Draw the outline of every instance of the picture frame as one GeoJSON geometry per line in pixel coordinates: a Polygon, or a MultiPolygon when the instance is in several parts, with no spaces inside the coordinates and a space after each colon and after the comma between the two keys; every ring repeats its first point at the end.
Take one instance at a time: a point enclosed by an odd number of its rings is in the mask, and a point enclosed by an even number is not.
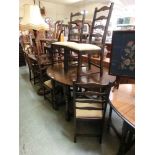
{"type": "Polygon", "coordinates": [[[112,40],[112,49],[110,58],[109,73],[111,75],[123,77],[135,78],[135,31],[133,30],[129,30],[127,31],[113,31],[112,40]]]}

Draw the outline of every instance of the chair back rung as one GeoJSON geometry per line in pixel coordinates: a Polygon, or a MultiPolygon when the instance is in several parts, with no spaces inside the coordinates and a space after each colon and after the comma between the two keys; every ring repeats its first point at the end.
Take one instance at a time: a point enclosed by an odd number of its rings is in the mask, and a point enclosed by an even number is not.
{"type": "Polygon", "coordinates": [[[89,104],[94,103],[98,103],[96,104],[100,103],[99,104],[103,102],[101,100],[89,99],[76,99],[75,102],[86,103],[91,103],[89,104]]]}

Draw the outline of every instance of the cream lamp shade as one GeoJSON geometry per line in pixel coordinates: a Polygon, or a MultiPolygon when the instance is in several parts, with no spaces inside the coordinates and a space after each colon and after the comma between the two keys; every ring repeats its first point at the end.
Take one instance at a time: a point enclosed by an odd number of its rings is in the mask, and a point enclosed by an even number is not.
{"type": "Polygon", "coordinates": [[[42,30],[49,30],[49,27],[47,23],[46,24],[40,13],[40,10],[38,5],[34,5],[26,4],[24,6],[24,14],[23,18],[20,23],[20,29],[23,30],[28,30],[30,29],[39,30],[37,31],[42,30]]]}

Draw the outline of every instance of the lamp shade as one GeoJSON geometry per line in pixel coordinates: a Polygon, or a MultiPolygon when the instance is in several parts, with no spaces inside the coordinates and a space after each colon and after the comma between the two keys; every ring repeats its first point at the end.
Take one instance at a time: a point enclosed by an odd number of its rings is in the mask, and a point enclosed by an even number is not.
{"type": "Polygon", "coordinates": [[[48,24],[46,24],[40,13],[40,10],[38,5],[34,5],[26,4],[24,6],[24,16],[20,23],[20,29],[23,30],[27,30],[31,29],[38,30],[49,30],[49,28],[48,24]]]}

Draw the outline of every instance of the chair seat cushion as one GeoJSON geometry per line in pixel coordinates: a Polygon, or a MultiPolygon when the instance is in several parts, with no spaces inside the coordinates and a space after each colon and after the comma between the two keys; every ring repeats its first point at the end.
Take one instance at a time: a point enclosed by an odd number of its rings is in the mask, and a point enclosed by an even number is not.
{"type": "Polygon", "coordinates": [[[83,119],[87,118],[92,119],[102,119],[103,113],[102,115],[102,110],[88,110],[80,109],[76,109],[76,118],[83,118],[83,119]]]}
{"type": "Polygon", "coordinates": [[[85,107],[98,108],[102,108],[102,105],[98,103],[86,103],[76,102],[76,107],[82,108],[80,107],[85,107]]]}
{"type": "Polygon", "coordinates": [[[102,49],[100,47],[92,44],[78,43],[74,44],[69,44],[68,46],[73,49],[80,51],[99,51],[102,49]]]}
{"type": "Polygon", "coordinates": [[[82,52],[83,51],[99,51],[102,49],[100,47],[92,44],[79,43],[71,42],[67,41],[69,42],[57,42],[53,43],[55,45],[59,45],[71,48],[72,49],[77,50],[82,52]]]}
{"type": "Polygon", "coordinates": [[[56,45],[58,45],[68,47],[70,44],[70,46],[73,45],[73,46],[77,44],[78,43],[73,42],[65,41],[63,42],[55,42],[51,44],[56,45]]]}
{"type": "MultiPolygon", "coordinates": [[[[102,110],[92,110],[80,109],[76,109],[76,118],[83,118],[96,119],[100,119],[102,118],[103,114],[102,110]]],[[[102,105],[97,103],[86,103],[76,102],[76,107],[81,108],[97,108],[101,109],[102,107],[102,105]]]]}
{"type": "Polygon", "coordinates": [[[44,85],[51,89],[52,89],[52,87],[51,80],[48,80],[44,82],[44,85]]]}

